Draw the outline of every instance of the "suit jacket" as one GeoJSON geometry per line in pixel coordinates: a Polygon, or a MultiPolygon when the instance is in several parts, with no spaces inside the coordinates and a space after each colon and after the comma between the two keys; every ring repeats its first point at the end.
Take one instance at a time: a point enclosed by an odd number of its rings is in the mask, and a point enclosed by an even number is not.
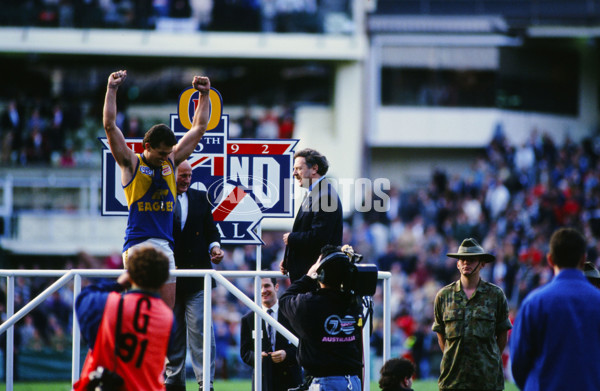
{"type": "MultiPolygon", "coordinates": [[[[220,242],[220,236],[213,219],[207,193],[193,189],[188,189],[187,193],[188,201],[188,212],[185,225],[182,230],[179,224],[175,223],[173,229],[175,263],[178,269],[211,269],[212,265],[210,261],[209,245],[214,242],[220,242]]],[[[204,278],[183,277],[177,279],[176,289],[178,295],[204,290],[204,278]]]]}
{"type": "MultiPolygon", "coordinates": [[[[280,334],[276,332],[275,350],[286,350],[286,357],[284,361],[280,363],[274,363],[270,357],[263,357],[262,362],[262,391],[286,391],[290,388],[296,387],[302,383],[302,379],[301,368],[298,363],[296,358],[297,348],[284,337],[280,334]]],[[[241,337],[240,354],[243,361],[248,365],[254,367],[254,339],[251,337],[254,330],[254,312],[249,312],[242,317],[241,326],[241,337]]],[[[262,333],[262,351],[268,352],[272,352],[267,332],[267,325],[263,320],[262,333]]],[[[285,316],[279,310],[278,315],[278,322],[291,331],[290,323],[285,316]]],[[[254,391],[254,380],[252,388],[254,391]]]]}
{"type": "Polygon", "coordinates": [[[343,212],[340,199],[332,184],[328,179],[324,178],[312,189],[301,205],[295,219],[292,231],[289,236],[284,258],[284,266],[288,271],[291,282],[296,281],[304,275],[317,260],[323,246],[329,244],[338,246],[342,244],[343,222],[343,212]]]}

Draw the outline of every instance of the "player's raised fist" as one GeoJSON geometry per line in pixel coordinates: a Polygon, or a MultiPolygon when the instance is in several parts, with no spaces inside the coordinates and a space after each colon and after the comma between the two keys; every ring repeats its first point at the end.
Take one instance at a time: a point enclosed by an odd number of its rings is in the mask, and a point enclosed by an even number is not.
{"type": "Polygon", "coordinates": [[[123,83],[127,76],[127,71],[125,70],[120,70],[110,74],[108,81],[108,86],[111,88],[115,88],[119,86],[119,85],[123,83]]]}
{"type": "Polygon", "coordinates": [[[202,76],[195,76],[192,83],[193,87],[197,90],[202,94],[208,94],[210,90],[210,81],[208,77],[202,76]]]}

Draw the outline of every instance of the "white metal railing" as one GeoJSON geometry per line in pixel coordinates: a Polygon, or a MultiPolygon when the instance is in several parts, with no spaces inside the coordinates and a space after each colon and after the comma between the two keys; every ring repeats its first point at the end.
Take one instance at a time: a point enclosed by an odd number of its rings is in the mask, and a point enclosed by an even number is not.
{"type": "MultiPolygon", "coordinates": [[[[7,277],[7,320],[0,325],[0,334],[6,332],[6,391],[12,391],[14,380],[14,325],[32,310],[54,293],[72,280],[74,281],[73,292],[75,298],[81,292],[81,277],[96,277],[117,278],[124,270],[86,269],[73,269],[68,271],[62,270],[0,270],[0,276],[7,277]],[[56,281],[14,314],[14,287],[15,277],[60,277],[56,281]]],[[[262,335],[262,319],[273,327],[293,344],[298,346],[298,338],[262,309],[260,302],[260,294],[261,278],[288,278],[276,271],[217,271],[209,269],[172,270],[172,275],[178,277],[204,277],[204,290],[210,292],[213,278],[260,317],[255,317],[255,335],[262,335]],[[226,278],[248,278],[255,277],[255,301],[251,299],[226,278]]],[[[391,272],[378,272],[378,278],[383,280],[383,361],[390,359],[391,339],[391,310],[390,305],[391,287],[390,282],[391,272]]],[[[212,295],[205,294],[204,299],[203,384],[210,384],[210,357],[211,353],[210,332],[212,321],[212,295]]],[[[72,385],[78,380],[80,369],[80,330],[76,318],[74,301],[73,305],[72,348],[72,385]]],[[[365,370],[364,381],[367,386],[370,382],[370,335],[369,322],[366,322],[363,332],[363,347],[365,370]]],[[[255,337],[255,387],[261,388],[261,340],[255,337]]]]}

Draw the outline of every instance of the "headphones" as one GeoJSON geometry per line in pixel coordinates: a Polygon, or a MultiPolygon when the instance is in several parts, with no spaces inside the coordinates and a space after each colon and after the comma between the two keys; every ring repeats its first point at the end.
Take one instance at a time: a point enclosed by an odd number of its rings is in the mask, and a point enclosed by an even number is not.
{"type": "MultiPolygon", "coordinates": [[[[348,267],[348,271],[351,271],[351,269],[354,265],[350,261],[349,254],[339,251],[328,254],[325,258],[324,257],[321,261],[317,270],[317,280],[324,284],[327,277],[326,266],[332,264],[333,260],[338,259],[343,259],[347,263],[348,267]]],[[[346,279],[343,277],[342,281],[346,279]]]]}

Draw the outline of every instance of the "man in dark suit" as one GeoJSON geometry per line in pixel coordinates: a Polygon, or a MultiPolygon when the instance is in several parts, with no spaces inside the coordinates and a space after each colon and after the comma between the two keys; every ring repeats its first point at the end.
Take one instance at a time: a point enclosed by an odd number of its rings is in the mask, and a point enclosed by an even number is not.
{"type": "Polygon", "coordinates": [[[295,153],[294,168],[294,175],[300,186],[308,190],[308,194],[302,203],[294,222],[292,232],[283,234],[283,241],[286,246],[284,258],[280,264],[280,269],[283,274],[288,274],[292,283],[302,277],[317,260],[323,246],[328,244],[337,246],[341,245],[343,229],[343,212],[341,203],[333,184],[329,179],[324,177],[328,170],[329,164],[325,156],[312,149],[305,149],[295,153]]]}
{"type": "MultiPolygon", "coordinates": [[[[175,207],[173,232],[175,261],[177,269],[212,269],[211,262],[219,264],[223,257],[223,252],[220,247],[220,236],[213,219],[207,193],[190,188],[192,169],[188,161],[184,161],[177,168],[177,202],[175,207]]],[[[185,391],[186,334],[188,339],[194,373],[200,390],[203,390],[203,375],[202,371],[203,359],[204,277],[181,277],[177,279],[174,312],[176,326],[173,342],[173,353],[168,355],[165,384],[167,391],[185,391]]],[[[214,333],[211,326],[211,378],[210,390],[212,390],[215,371],[215,353],[216,347],[214,333]]]]}
{"type": "MultiPolygon", "coordinates": [[[[262,391],[286,391],[290,388],[296,387],[302,383],[301,369],[297,362],[296,356],[297,348],[284,337],[263,321],[262,332],[262,391]]],[[[261,284],[261,299],[263,309],[268,312],[286,328],[290,329],[289,321],[279,311],[279,306],[277,296],[278,285],[274,278],[263,278],[261,284]]],[[[254,367],[254,340],[252,336],[254,329],[254,313],[250,312],[243,316],[241,324],[241,339],[240,354],[243,361],[250,366],[254,367]]]]}

